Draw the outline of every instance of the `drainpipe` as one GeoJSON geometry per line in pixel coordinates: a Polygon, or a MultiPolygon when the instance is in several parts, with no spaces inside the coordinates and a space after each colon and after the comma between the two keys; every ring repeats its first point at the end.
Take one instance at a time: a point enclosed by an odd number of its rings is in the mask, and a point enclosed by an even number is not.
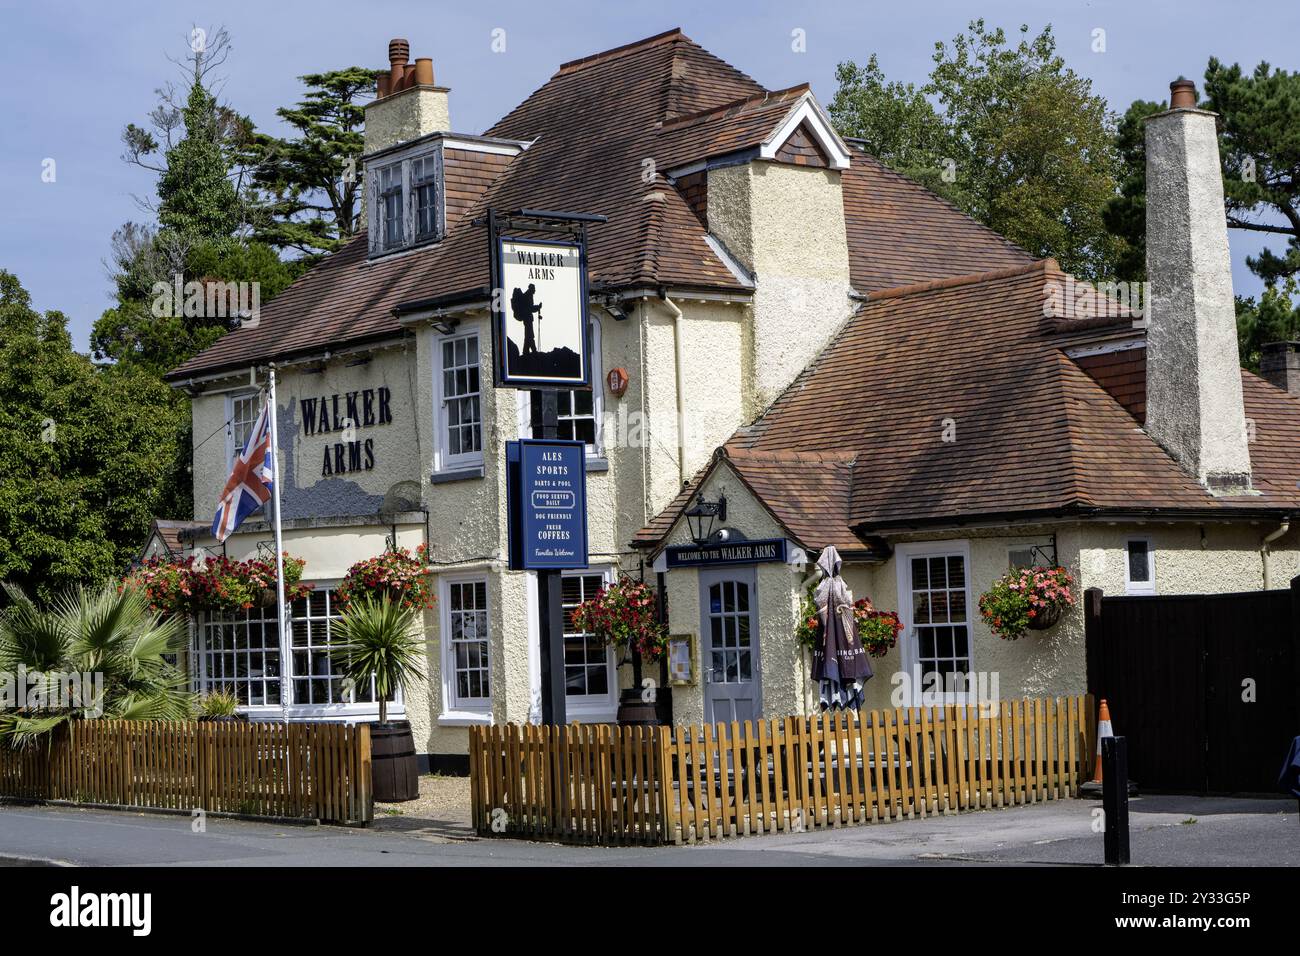
{"type": "Polygon", "coordinates": [[[686,481],[685,466],[685,440],[684,436],[685,424],[682,373],[683,364],[682,353],[682,337],[681,330],[682,312],[662,289],[659,296],[674,320],[675,382],[678,421],[677,425],[679,477],[678,488],[682,487],[686,481]]]}
{"type": "Polygon", "coordinates": [[[1266,592],[1270,587],[1269,556],[1269,547],[1271,543],[1285,535],[1289,529],[1289,517],[1282,520],[1278,528],[1263,538],[1260,548],[1263,578],[1263,588],[1266,592]]]}

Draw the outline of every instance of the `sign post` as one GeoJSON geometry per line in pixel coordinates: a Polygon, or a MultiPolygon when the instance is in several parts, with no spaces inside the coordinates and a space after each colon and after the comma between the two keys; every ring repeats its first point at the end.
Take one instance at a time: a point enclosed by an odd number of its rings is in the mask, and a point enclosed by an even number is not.
{"type": "Polygon", "coordinates": [[[585,484],[585,445],[558,440],[558,389],[590,389],[590,340],[587,312],[586,225],[607,221],[603,216],[525,209],[503,216],[490,209],[482,223],[487,226],[491,265],[495,385],[534,390],[539,400],[532,402],[531,440],[507,443],[510,568],[536,571],[539,600],[539,650],[543,724],[567,723],[561,578],[562,570],[588,567],[585,484]],[[547,336],[540,335],[544,316],[547,336]]]}

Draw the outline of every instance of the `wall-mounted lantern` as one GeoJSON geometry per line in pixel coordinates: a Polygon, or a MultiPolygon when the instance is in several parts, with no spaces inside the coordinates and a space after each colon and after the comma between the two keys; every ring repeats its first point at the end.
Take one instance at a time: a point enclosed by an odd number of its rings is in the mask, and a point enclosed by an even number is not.
{"type": "Polygon", "coordinates": [[[719,495],[717,502],[710,502],[702,498],[697,499],[696,503],[685,512],[693,541],[697,544],[703,544],[711,537],[715,520],[725,524],[727,513],[727,504],[725,495],[719,495]]]}

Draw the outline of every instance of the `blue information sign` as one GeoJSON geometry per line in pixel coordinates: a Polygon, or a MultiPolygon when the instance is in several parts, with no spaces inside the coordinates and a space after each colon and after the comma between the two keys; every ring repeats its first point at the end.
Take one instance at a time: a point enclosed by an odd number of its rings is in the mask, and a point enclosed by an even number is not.
{"type": "Polygon", "coordinates": [[[581,441],[541,440],[522,440],[507,443],[507,463],[510,518],[510,569],[580,569],[588,567],[585,479],[586,445],[581,441]]]}

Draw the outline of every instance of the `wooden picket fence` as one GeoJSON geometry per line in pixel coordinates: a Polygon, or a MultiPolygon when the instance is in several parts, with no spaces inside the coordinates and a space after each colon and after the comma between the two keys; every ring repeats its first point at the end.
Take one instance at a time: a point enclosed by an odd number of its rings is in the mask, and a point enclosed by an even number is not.
{"type": "Polygon", "coordinates": [[[472,820],[476,830],[483,835],[507,835],[563,841],[610,844],[661,843],[668,837],[664,828],[666,805],[661,795],[672,784],[663,778],[664,758],[658,727],[571,724],[567,726],[510,725],[470,728],[472,820]]]}
{"type": "Polygon", "coordinates": [[[481,834],[599,843],[693,842],[760,833],[802,831],[1025,804],[1076,796],[1090,769],[1095,747],[1095,712],[1091,696],[1002,701],[996,706],[954,705],[674,728],[614,727],[603,725],[481,727],[471,732],[471,795],[475,829],[481,834]]]}
{"type": "Polygon", "coordinates": [[[44,740],[23,749],[0,748],[0,797],[144,808],[211,811],[241,815],[312,819],[338,823],[366,823],[373,819],[369,727],[329,723],[105,721],[71,721],[44,740]]]}

